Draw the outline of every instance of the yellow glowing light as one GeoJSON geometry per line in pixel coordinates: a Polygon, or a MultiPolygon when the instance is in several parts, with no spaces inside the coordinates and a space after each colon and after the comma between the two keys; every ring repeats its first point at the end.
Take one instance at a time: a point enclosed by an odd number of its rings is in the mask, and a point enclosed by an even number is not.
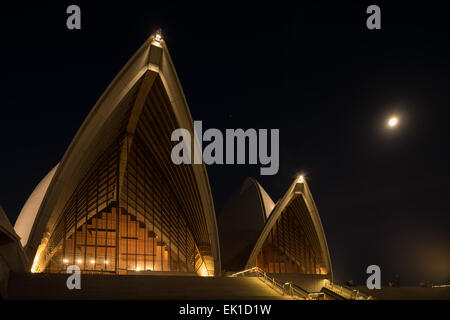
{"type": "Polygon", "coordinates": [[[95,260],[93,259],[91,260],[90,261],[91,264],[95,264],[95,260]]]}
{"type": "Polygon", "coordinates": [[[69,261],[68,259],[63,259],[63,261],[66,265],[69,261]]]}
{"type": "Polygon", "coordinates": [[[40,258],[40,256],[47,244],[48,240],[48,233],[46,233],[46,236],[42,239],[41,243],[38,248],[35,255],[31,269],[31,272],[34,273],[41,271],[39,269],[38,263],[40,258]]]}
{"type": "Polygon", "coordinates": [[[140,271],[142,269],[140,267],[136,267],[136,271],[140,271]]]}
{"type": "Polygon", "coordinates": [[[35,257],[33,261],[33,263],[31,269],[32,274],[33,273],[37,272],[37,265],[39,260],[40,254],[41,253],[39,250],[35,257]]]}
{"type": "Polygon", "coordinates": [[[153,39],[152,44],[158,47],[161,47],[161,41],[163,40],[162,37],[161,32],[159,29],[154,35],[153,39]]]}
{"type": "Polygon", "coordinates": [[[209,275],[208,271],[204,262],[203,262],[200,267],[198,271],[199,275],[203,277],[205,277],[209,276],[209,275]]]}
{"type": "Polygon", "coordinates": [[[393,116],[395,117],[391,117],[388,121],[388,126],[391,128],[393,128],[397,126],[399,121],[397,117],[393,116]]]}
{"type": "Polygon", "coordinates": [[[108,264],[110,262],[107,260],[105,260],[105,264],[108,264]]]}
{"type": "Polygon", "coordinates": [[[83,262],[81,261],[83,260],[79,259],[78,258],[77,263],[81,264],[83,262]]]}
{"type": "Polygon", "coordinates": [[[304,182],[304,178],[303,175],[299,175],[301,176],[298,178],[298,183],[303,183],[304,182]]]}
{"type": "Polygon", "coordinates": [[[149,271],[153,271],[153,268],[151,267],[147,267],[148,272],[149,271]]]}

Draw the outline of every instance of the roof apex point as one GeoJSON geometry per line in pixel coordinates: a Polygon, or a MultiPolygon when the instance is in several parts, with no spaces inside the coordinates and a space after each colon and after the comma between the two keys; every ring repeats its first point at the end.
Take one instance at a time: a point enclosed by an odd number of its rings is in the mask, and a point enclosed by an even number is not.
{"type": "Polygon", "coordinates": [[[161,42],[163,41],[162,29],[160,28],[158,29],[152,33],[151,37],[152,41],[152,45],[153,44],[157,46],[161,46],[161,42]]]}

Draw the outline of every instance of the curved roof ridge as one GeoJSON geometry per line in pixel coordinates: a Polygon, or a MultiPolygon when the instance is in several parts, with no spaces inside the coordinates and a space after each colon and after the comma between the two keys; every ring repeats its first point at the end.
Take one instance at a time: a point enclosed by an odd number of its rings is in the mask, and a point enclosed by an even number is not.
{"type": "Polygon", "coordinates": [[[257,188],[264,211],[265,214],[264,219],[267,220],[275,206],[275,203],[267,192],[262,186],[259,182],[259,181],[252,177],[247,177],[243,184],[241,188],[241,194],[245,188],[247,188],[249,183],[250,183],[254,184],[257,188]]]}
{"type": "Polygon", "coordinates": [[[59,165],[59,163],[51,170],[50,170],[34,189],[22,208],[16,221],[14,225],[14,229],[17,234],[20,238],[20,242],[24,248],[27,243],[34,223],[40,207],[51,182],[54,176],[59,165]]]}
{"type": "Polygon", "coordinates": [[[270,196],[262,186],[261,184],[260,184],[256,181],[264,207],[266,216],[265,215],[266,220],[268,219],[271,213],[275,206],[275,204],[271,197],[270,196]]]}

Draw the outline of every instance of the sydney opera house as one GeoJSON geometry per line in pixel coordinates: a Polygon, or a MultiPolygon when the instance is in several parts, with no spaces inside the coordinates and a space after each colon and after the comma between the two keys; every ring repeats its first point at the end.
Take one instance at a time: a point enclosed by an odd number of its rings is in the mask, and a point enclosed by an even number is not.
{"type": "Polygon", "coordinates": [[[193,133],[193,123],[185,97],[167,48],[160,34],[156,33],[149,38],[121,70],[94,106],[72,141],[60,162],[45,176],[30,195],[13,227],[0,209],[0,293],[3,298],[120,298],[125,296],[124,289],[134,292],[130,297],[155,299],[188,298],[266,298],[270,299],[289,298],[305,299],[315,297],[361,299],[367,296],[336,291],[327,242],[318,212],[306,180],[298,176],[282,197],[275,202],[255,179],[249,177],[231,197],[217,219],[205,164],[173,165],[170,156],[172,145],[170,138],[172,131],[183,127],[193,133]],[[78,265],[83,281],[83,294],[65,288],[67,266],[78,265]],[[141,284],[147,284],[151,287],[168,288],[149,292],[141,284]]]}

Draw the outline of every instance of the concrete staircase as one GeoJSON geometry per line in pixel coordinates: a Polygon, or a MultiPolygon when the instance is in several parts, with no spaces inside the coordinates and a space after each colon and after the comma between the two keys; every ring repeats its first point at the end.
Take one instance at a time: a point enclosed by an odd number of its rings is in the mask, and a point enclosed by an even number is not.
{"type": "Polygon", "coordinates": [[[13,273],[10,278],[8,288],[9,299],[140,299],[165,299],[169,300],[182,299],[205,299],[209,300],[232,299],[278,299],[291,299],[287,296],[283,296],[255,277],[213,277],[179,276],[129,275],[97,275],[85,274],[81,275],[81,290],[69,290],[65,284],[69,274],[33,274],[13,273]]]}

